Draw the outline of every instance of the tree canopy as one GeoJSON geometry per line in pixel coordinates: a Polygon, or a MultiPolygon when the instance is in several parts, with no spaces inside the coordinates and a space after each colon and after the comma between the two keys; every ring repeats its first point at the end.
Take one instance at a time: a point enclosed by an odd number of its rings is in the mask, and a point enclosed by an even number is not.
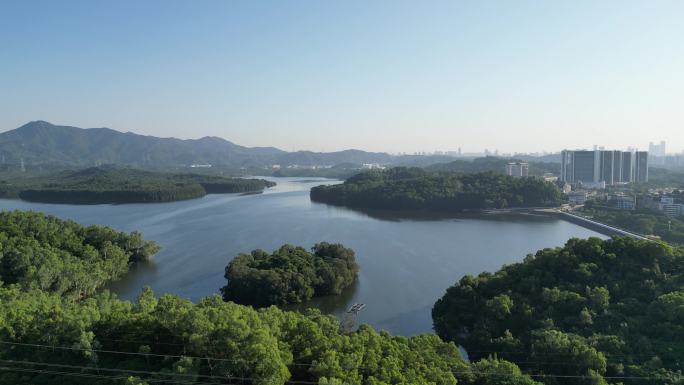
{"type": "Polygon", "coordinates": [[[110,281],[120,278],[127,273],[130,265],[148,259],[160,249],[156,243],[144,240],[140,233],[135,232],[128,234],[100,226],[83,226],[73,221],[64,221],[55,217],[33,212],[12,211],[14,212],[0,212],[0,282],[7,284],[16,284],[25,290],[34,289],[79,298],[90,294],[110,281]]]}
{"type": "Polygon", "coordinates": [[[331,204],[362,208],[402,210],[430,209],[454,211],[520,207],[557,206],[561,200],[561,193],[555,184],[536,177],[516,178],[493,172],[468,174],[429,172],[422,169],[398,167],[386,170],[374,170],[353,176],[342,184],[314,187],[311,191],[311,200],[331,204]]]}
{"type": "Polygon", "coordinates": [[[604,240],[591,238],[586,240],[570,239],[563,248],[545,249],[526,257],[524,262],[506,266],[497,272],[464,277],[436,302],[433,311],[434,329],[443,338],[464,346],[472,358],[477,359],[493,354],[518,364],[525,372],[540,375],[546,384],[606,384],[610,378],[635,377],[628,383],[649,384],[682,384],[684,326],[684,259],[682,251],[661,243],[623,238],[604,240]],[[570,377],[542,377],[545,375],[566,376],[570,377]]]}
{"type": "Polygon", "coordinates": [[[2,370],[0,384],[30,383],[34,385],[77,384],[170,384],[179,382],[227,384],[244,382],[252,384],[281,385],[290,381],[322,384],[387,385],[391,384],[476,385],[492,384],[535,385],[534,381],[521,373],[514,365],[496,360],[485,360],[471,366],[462,359],[458,348],[434,335],[424,335],[407,338],[377,332],[366,325],[349,334],[342,333],[339,322],[332,316],[323,315],[317,310],[309,310],[302,314],[271,307],[258,310],[222,300],[218,296],[208,297],[195,304],[173,295],[164,295],[157,299],[150,290],[143,291],[136,303],[119,300],[105,292],[79,302],[44,292],[22,292],[16,287],[0,288],[0,365],[25,371],[2,370]],[[36,372],[39,370],[76,374],[71,376],[36,372]],[[107,376],[102,378],[77,376],[84,374],[107,376]],[[123,376],[119,381],[112,381],[106,377],[123,376]]]}
{"type": "MultiPolygon", "coordinates": [[[[2,247],[2,284],[0,290],[0,384],[65,385],[119,384],[134,385],[190,383],[283,385],[287,383],[349,384],[354,385],[424,384],[437,385],[539,385],[514,365],[497,359],[486,359],[472,365],[463,360],[457,346],[434,335],[407,337],[392,336],[363,325],[356,331],[346,333],[336,318],[312,309],[302,313],[281,310],[273,306],[259,309],[224,301],[218,296],[211,296],[194,303],[174,295],[155,296],[150,289],[144,289],[135,302],[123,301],[106,291],[95,291],[100,283],[124,273],[126,264],[149,257],[156,249],[156,245],[144,241],[136,234],[128,235],[97,226],[88,227],[36,213],[13,212],[0,214],[0,243],[2,247]],[[55,280],[45,275],[50,270],[60,274],[55,280]],[[85,277],[95,277],[96,282],[84,281],[85,277]]],[[[315,246],[311,257],[333,260],[353,264],[353,253],[339,245],[322,243],[315,246]]],[[[337,290],[342,281],[337,279],[319,283],[326,290],[337,290]]],[[[302,249],[286,245],[282,254],[302,254],[302,249]]]]}
{"type": "MultiPolygon", "coordinates": [[[[524,160],[512,158],[506,158],[495,156],[485,156],[470,160],[462,159],[457,159],[450,162],[433,164],[424,168],[431,171],[442,171],[464,173],[474,173],[491,171],[498,173],[504,173],[507,164],[511,162],[520,162],[524,160]]],[[[561,164],[554,162],[533,161],[525,160],[529,167],[529,175],[542,176],[547,173],[554,174],[560,174],[561,164]]]]}
{"type": "Polygon", "coordinates": [[[283,305],[290,303],[299,303],[317,296],[340,294],[342,290],[352,284],[359,269],[356,263],[354,251],[339,244],[331,244],[323,242],[314,245],[310,253],[305,248],[285,245],[270,254],[262,250],[255,250],[248,254],[241,254],[235,257],[225,269],[225,278],[229,281],[221,290],[225,300],[253,306],[283,305]]]}

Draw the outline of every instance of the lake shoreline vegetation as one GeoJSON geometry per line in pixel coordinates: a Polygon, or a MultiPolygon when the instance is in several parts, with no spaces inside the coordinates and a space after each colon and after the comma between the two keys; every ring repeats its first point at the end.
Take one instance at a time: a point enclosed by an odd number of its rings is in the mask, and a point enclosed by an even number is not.
{"type": "Polygon", "coordinates": [[[466,174],[451,172],[433,172],[418,168],[398,167],[384,170],[374,170],[355,175],[341,184],[312,187],[310,195],[312,201],[334,205],[362,209],[379,209],[403,211],[432,210],[446,212],[457,212],[478,211],[494,209],[542,207],[556,207],[562,203],[562,194],[556,185],[536,177],[516,178],[493,172],[485,172],[466,174]]]}
{"type": "MultiPolygon", "coordinates": [[[[215,294],[196,303],[168,294],[157,297],[150,289],[144,289],[134,302],[120,300],[99,285],[91,285],[92,290],[82,291],[79,283],[82,275],[97,275],[106,281],[122,274],[129,264],[148,258],[159,249],[155,244],[145,241],[137,234],[128,235],[98,226],[86,227],[39,213],[15,211],[0,214],[2,282],[0,286],[0,358],[3,368],[0,384],[30,383],[35,385],[74,384],[111,384],[134,385],[196,383],[230,384],[240,381],[264,385],[278,385],[295,382],[334,385],[350,384],[358,385],[421,384],[448,385],[540,385],[512,363],[495,358],[487,358],[471,363],[463,359],[457,346],[434,335],[408,337],[394,336],[362,324],[356,331],[346,331],[336,318],[314,309],[299,312],[285,311],[273,306],[258,309],[225,301],[215,294]],[[54,283],[45,275],[66,261],[70,264],[54,283]],[[48,250],[55,256],[48,271],[42,270],[48,250]],[[113,259],[119,261],[117,269],[109,262],[113,259]]],[[[322,255],[350,253],[339,245],[321,243],[312,250],[322,255]]]]}
{"type": "Polygon", "coordinates": [[[208,194],[245,193],[260,192],[276,183],[261,179],[232,178],[212,175],[188,174],[175,174],[149,171],[113,166],[102,166],[75,171],[66,171],[50,176],[16,178],[0,181],[0,196],[7,198],[17,198],[27,201],[45,203],[92,204],[147,203],[167,202],[200,198],[208,194]]]}

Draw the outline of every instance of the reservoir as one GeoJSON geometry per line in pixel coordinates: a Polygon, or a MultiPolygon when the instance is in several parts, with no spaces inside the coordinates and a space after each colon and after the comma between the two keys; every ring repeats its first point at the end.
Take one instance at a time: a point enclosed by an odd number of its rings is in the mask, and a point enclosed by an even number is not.
{"type": "Polygon", "coordinates": [[[298,307],[315,306],[326,312],[347,318],[346,311],[353,303],[365,303],[365,308],[352,320],[397,334],[408,335],[432,331],[431,310],[433,304],[447,289],[464,275],[497,270],[503,265],[521,261],[527,255],[543,248],[561,246],[571,237],[605,236],[571,223],[554,218],[526,215],[484,215],[456,218],[424,217],[397,217],[382,213],[366,213],[310,202],[309,190],[312,186],[339,182],[324,179],[306,178],[267,178],[279,184],[261,194],[243,195],[209,195],[201,199],[167,203],[107,205],[73,205],[32,203],[15,200],[0,200],[0,210],[21,209],[39,211],[86,224],[106,225],[122,231],[140,231],[146,239],[156,240],[162,248],[151,264],[133,268],[126,278],[109,286],[122,298],[135,299],[143,286],[150,286],[156,294],[173,293],[192,300],[216,293],[225,284],[224,268],[236,254],[259,248],[271,251],[286,243],[310,247],[321,241],[340,243],[355,250],[360,269],[358,282],[340,296],[320,298],[298,307]]]}

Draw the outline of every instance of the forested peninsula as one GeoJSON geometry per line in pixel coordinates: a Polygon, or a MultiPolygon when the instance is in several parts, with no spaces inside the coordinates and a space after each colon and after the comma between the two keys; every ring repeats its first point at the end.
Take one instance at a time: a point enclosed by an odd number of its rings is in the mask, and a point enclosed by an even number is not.
{"type": "Polygon", "coordinates": [[[515,178],[498,173],[490,172],[467,174],[448,172],[432,172],[417,168],[406,168],[401,167],[384,170],[374,170],[358,174],[337,185],[312,187],[310,195],[313,201],[356,208],[400,210],[414,210],[423,209],[449,211],[455,211],[527,207],[556,206],[560,204],[562,194],[556,185],[537,177],[515,178]]]}
{"type": "Polygon", "coordinates": [[[0,216],[0,282],[4,285],[15,285],[25,291],[35,290],[57,294],[69,298],[80,298],[88,296],[106,284],[125,275],[132,264],[148,260],[160,249],[155,242],[144,240],[140,233],[134,232],[129,234],[116,231],[108,227],[98,226],[83,226],[73,221],[65,221],[55,217],[33,212],[11,211],[1,211],[0,216]]]}
{"type": "Polygon", "coordinates": [[[259,179],[247,179],[195,174],[173,174],[109,166],[90,168],[74,172],[63,172],[53,176],[45,176],[11,180],[0,183],[0,194],[4,197],[17,197],[26,201],[50,203],[89,204],[124,203],[145,203],[174,201],[198,198],[215,193],[231,193],[258,192],[276,183],[259,179]]]}
{"type": "Polygon", "coordinates": [[[323,243],[315,244],[310,252],[303,248],[290,245],[284,245],[270,254],[262,250],[255,250],[248,254],[241,254],[235,257],[225,269],[225,278],[229,281],[221,290],[224,300],[259,307],[303,302],[315,296],[336,295],[354,282],[359,268],[356,262],[354,251],[339,244],[323,243]]]}
{"type": "Polygon", "coordinates": [[[526,257],[524,262],[506,266],[497,272],[464,277],[437,301],[432,311],[435,331],[444,339],[464,346],[474,360],[492,355],[518,363],[525,372],[536,376],[546,384],[588,384],[627,383],[656,385],[681,384],[684,361],[684,252],[661,243],[623,238],[605,240],[591,238],[586,240],[572,239],[562,248],[545,249],[526,257]]]}
{"type": "Polygon", "coordinates": [[[154,253],[157,247],[136,235],[127,235],[105,228],[84,226],[35,213],[13,212],[0,215],[2,281],[0,285],[0,384],[67,385],[139,385],[193,383],[282,385],[292,383],[334,385],[432,384],[437,385],[540,385],[512,364],[492,357],[471,363],[464,361],[457,346],[434,335],[422,335],[408,338],[392,336],[363,325],[357,331],[345,332],[335,317],[321,314],[317,309],[303,313],[284,311],[273,306],[260,309],[224,301],[217,295],[193,303],[174,295],[155,296],[149,289],[143,290],[135,302],[123,301],[106,291],[93,290],[124,272],[125,266],[154,253]],[[82,281],[87,276],[97,277],[95,282],[82,281]],[[54,278],[50,272],[63,272],[54,278]]]}

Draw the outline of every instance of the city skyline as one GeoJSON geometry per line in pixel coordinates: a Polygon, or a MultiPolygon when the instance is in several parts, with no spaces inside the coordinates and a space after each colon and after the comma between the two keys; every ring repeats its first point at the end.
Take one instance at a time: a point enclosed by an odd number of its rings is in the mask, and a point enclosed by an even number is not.
{"type": "Polygon", "coordinates": [[[623,1],[552,3],[533,1],[456,2],[434,1],[419,6],[405,1],[350,2],[238,2],[126,1],[102,3],[68,0],[63,2],[33,1],[7,3],[0,15],[0,85],[0,130],[10,130],[34,119],[81,127],[106,127],[148,135],[192,138],[215,135],[245,146],[274,146],[287,150],[331,151],[352,148],[383,152],[450,151],[459,147],[468,152],[497,149],[503,153],[547,151],[557,152],[565,148],[591,148],[596,142],[611,148],[644,147],[651,141],[666,140],[673,153],[684,149],[684,102],[683,51],[675,48],[684,32],[679,16],[684,13],[684,3],[677,1],[623,1]]]}

